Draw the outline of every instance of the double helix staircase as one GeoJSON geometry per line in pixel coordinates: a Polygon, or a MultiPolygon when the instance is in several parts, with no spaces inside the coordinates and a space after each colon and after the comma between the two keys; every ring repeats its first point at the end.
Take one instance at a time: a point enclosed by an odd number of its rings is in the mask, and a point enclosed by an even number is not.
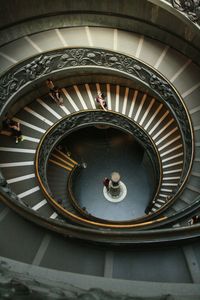
{"type": "MultiPolygon", "coordinates": [[[[83,83],[74,81],[66,73],[66,78],[58,79],[56,83],[61,87],[64,105],[60,107],[50,99],[45,83],[32,87],[38,90],[38,94],[25,102],[22,97],[8,109],[13,115],[13,119],[21,124],[22,130],[25,140],[17,145],[8,131],[1,131],[0,142],[0,167],[5,178],[10,187],[30,210],[34,211],[38,215],[62,224],[67,221],[57,213],[44,196],[36,178],[34,162],[37,146],[44,133],[54,124],[67,115],[84,110],[96,110],[95,95],[100,91],[106,94],[108,110],[119,113],[131,119],[145,130],[157,147],[161,160],[163,176],[159,193],[153,204],[150,211],[152,215],[165,205],[179,182],[184,163],[184,152],[181,134],[173,115],[158,99],[149,93],[125,84],[115,83],[109,75],[96,77],[98,81],[91,78],[83,83]]],[[[32,58],[36,55],[59,48],[80,47],[102,48],[125,54],[143,61],[161,73],[175,88],[182,98],[191,118],[194,131],[194,140],[195,144],[193,164],[189,178],[183,190],[176,200],[160,215],[169,218],[187,209],[197,202],[200,191],[200,109],[199,101],[200,81],[200,68],[189,58],[167,45],[144,36],[114,28],[84,26],[69,28],[57,28],[25,36],[7,44],[1,47],[0,52],[1,75],[23,60],[32,58]]],[[[26,262],[47,267],[101,276],[112,273],[111,277],[118,278],[135,279],[134,271],[125,274],[125,266],[133,261],[133,254],[129,253],[126,257],[114,250],[97,249],[95,246],[63,239],[56,234],[35,226],[21,218],[1,202],[0,207],[0,232],[10,236],[10,241],[5,242],[1,250],[1,255],[26,262]],[[28,244],[30,252],[25,257],[20,251],[21,247],[25,249],[28,244]],[[78,251],[78,261],[73,265],[71,261],[78,251]],[[112,271],[108,271],[108,266],[112,266],[112,271]],[[34,239],[30,236],[36,233],[34,239]],[[15,248],[15,253],[11,250],[15,248]]],[[[48,169],[48,176],[52,191],[56,199],[67,198],[63,186],[72,167],[66,157],[57,149],[52,155],[48,169]]],[[[150,280],[174,281],[177,277],[180,282],[190,282],[191,280],[187,274],[187,268],[184,264],[180,273],[174,274],[169,273],[159,279],[152,276],[150,280]]],[[[148,268],[152,268],[158,260],[163,267],[163,260],[162,255],[166,255],[165,250],[161,253],[155,249],[150,255],[152,259],[146,261],[148,268]]],[[[169,264],[169,268],[182,259],[182,250],[178,249],[176,263],[172,258],[169,264]]],[[[187,218],[183,223],[177,221],[178,226],[186,226],[187,218]]],[[[141,272],[139,279],[145,279],[145,272],[141,272]]],[[[73,206],[66,206],[70,211],[74,212],[73,206]]],[[[173,249],[167,253],[174,257],[173,249]]],[[[166,226],[173,230],[171,223],[166,226]]],[[[195,251],[200,247],[196,244],[195,251]]],[[[145,257],[141,253],[141,260],[145,257]]]]}

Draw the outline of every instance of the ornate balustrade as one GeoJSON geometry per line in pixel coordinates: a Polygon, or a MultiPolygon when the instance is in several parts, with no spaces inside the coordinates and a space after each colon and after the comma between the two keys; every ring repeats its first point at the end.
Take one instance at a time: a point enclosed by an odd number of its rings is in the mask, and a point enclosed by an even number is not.
{"type": "MultiPolygon", "coordinates": [[[[12,104],[18,97],[19,93],[22,94],[32,87],[32,85],[38,82],[44,81],[52,72],[56,73],[67,71],[75,72],[79,69],[84,69],[86,73],[92,70],[108,70],[123,77],[136,80],[149,91],[157,96],[160,101],[164,103],[168,108],[176,120],[182,135],[182,139],[184,147],[184,159],[185,163],[179,185],[172,200],[174,200],[182,189],[187,179],[190,172],[194,153],[194,143],[193,132],[190,118],[187,110],[180,96],[170,83],[160,74],[154,69],[137,59],[101,49],[81,48],[82,49],[75,48],[71,49],[55,50],[35,57],[20,63],[12,68],[0,78],[0,110],[2,115],[6,111],[8,106],[12,104]]],[[[46,169],[48,155],[59,141],[60,134],[63,135],[66,129],[74,130],[76,124],[83,118],[84,113],[80,118],[75,115],[70,116],[67,122],[56,131],[53,134],[53,139],[49,139],[37,167],[42,166],[46,169]]],[[[29,215],[28,208],[24,207],[15,194],[10,189],[2,175],[0,190],[3,201],[8,204],[10,198],[10,206],[23,215],[29,215]]],[[[147,146],[151,158],[154,163],[158,162],[158,157],[156,151],[145,134],[141,134],[141,130],[137,130],[136,126],[133,132],[136,137],[147,146]]],[[[163,223],[168,218],[161,218],[145,224],[141,224],[141,228],[146,226],[150,228],[156,227],[159,222],[163,223]]],[[[68,232],[73,232],[74,228],[80,231],[80,227],[74,227],[70,230],[65,223],[65,230],[59,225],[56,231],[64,233],[68,232]]],[[[49,220],[42,219],[38,221],[34,214],[31,219],[48,227],[51,227],[49,220]]],[[[111,122],[106,119],[109,114],[101,111],[98,122],[111,122]]],[[[97,122],[94,116],[95,112],[90,112],[89,122],[97,122]]],[[[127,123],[123,121],[121,116],[120,126],[128,130],[127,123]]],[[[47,180],[44,173],[43,180],[47,192],[49,192],[47,180]]],[[[112,125],[118,126],[115,115],[112,125]]],[[[162,171],[156,173],[159,177],[162,171]]],[[[132,226],[133,229],[138,226],[132,226]]],[[[53,132],[54,126],[51,130],[53,132]]]]}
{"type": "Polygon", "coordinates": [[[56,50],[40,55],[38,55],[17,65],[11,69],[0,78],[0,110],[2,115],[6,109],[6,106],[11,104],[16,98],[17,100],[18,93],[22,93],[35,82],[43,81],[46,78],[53,72],[60,72],[80,69],[84,68],[86,73],[95,69],[96,71],[104,69],[119,73],[122,77],[132,78],[148,88],[150,92],[156,95],[168,108],[175,119],[181,132],[184,149],[184,166],[180,183],[180,188],[177,192],[181,190],[190,172],[194,154],[194,140],[192,126],[189,114],[185,105],[178,93],[168,81],[160,74],[156,70],[137,59],[121,54],[101,49],[81,48],[67,48],[69,49],[56,50]]]}
{"type": "Polygon", "coordinates": [[[171,0],[171,3],[173,7],[184,14],[193,22],[198,25],[200,25],[200,1],[198,0],[186,0],[188,1],[180,0],[171,0]]]}

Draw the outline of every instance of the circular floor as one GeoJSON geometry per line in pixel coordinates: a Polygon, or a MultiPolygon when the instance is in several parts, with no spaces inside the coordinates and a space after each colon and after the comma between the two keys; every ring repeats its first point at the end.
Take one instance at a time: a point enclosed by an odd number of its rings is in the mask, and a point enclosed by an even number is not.
{"type": "Polygon", "coordinates": [[[98,218],[105,220],[116,221],[131,220],[145,215],[145,210],[148,204],[152,199],[153,193],[155,189],[154,177],[150,160],[147,155],[144,148],[138,143],[134,137],[115,128],[100,129],[92,126],[77,131],[68,136],[62,143],[67,151],[71,152],[76,160],[84,165],[76,179],[74,185],[74,194],[81,208],[84,208],[90,214],[98,218]],[[103,179],[110,176],[113,171],[120,171],[121,179],[127,189],[127,193],[123,201],[114,203],[109,201],[104,197],[103,188],[103,179]]]}

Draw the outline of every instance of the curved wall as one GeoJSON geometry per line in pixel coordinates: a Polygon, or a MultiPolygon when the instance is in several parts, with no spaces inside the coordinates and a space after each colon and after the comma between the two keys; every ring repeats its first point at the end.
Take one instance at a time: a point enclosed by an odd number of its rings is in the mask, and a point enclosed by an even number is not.
{"type": "Polygon", "coordinates": [[[9,0],[1,4],[0,23],[1,32],[0,43],[1,45],[5,44],[12,40],[19,38],[26,35],[54,28],[59,28],[71,26],[82,26],[86,25],[93,26],[104,26],[117,28],[136,32],[159,40],[175,48],[199,63],[200,37],[198,33],[198,28],[188,19],[177,11],[169,4],[163,1],[129,0],[114,0],[97,2],[92,0],[74,1],[66,1],[60,0],[56,2],[52,0],[31,1],[27,2],[26,0],[15,1],[9,0]]]}

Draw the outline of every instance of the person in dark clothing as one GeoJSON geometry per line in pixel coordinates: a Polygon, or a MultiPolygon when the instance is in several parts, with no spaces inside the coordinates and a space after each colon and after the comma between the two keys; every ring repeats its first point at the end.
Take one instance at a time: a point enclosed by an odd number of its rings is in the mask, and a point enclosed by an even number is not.
{"type": "Polygon", "coordinates": [[[109,186],[110,179],[106,177],[105,177],[103,181],[103,184],[106,188],[108,192],[109,186]]]}
{"type": "Polygon", "coordinates": [[[15,136],[16,140],[16,143],[18,143],[24,140],[24,136],[23,138],[22,133],[20,126],[20,123],[18,122],[16,122],[10,118],[6,115],[2,123],[3,123],[3,128],[6,129],[10,129],[12,131],[12,135],[15,136]]]}

